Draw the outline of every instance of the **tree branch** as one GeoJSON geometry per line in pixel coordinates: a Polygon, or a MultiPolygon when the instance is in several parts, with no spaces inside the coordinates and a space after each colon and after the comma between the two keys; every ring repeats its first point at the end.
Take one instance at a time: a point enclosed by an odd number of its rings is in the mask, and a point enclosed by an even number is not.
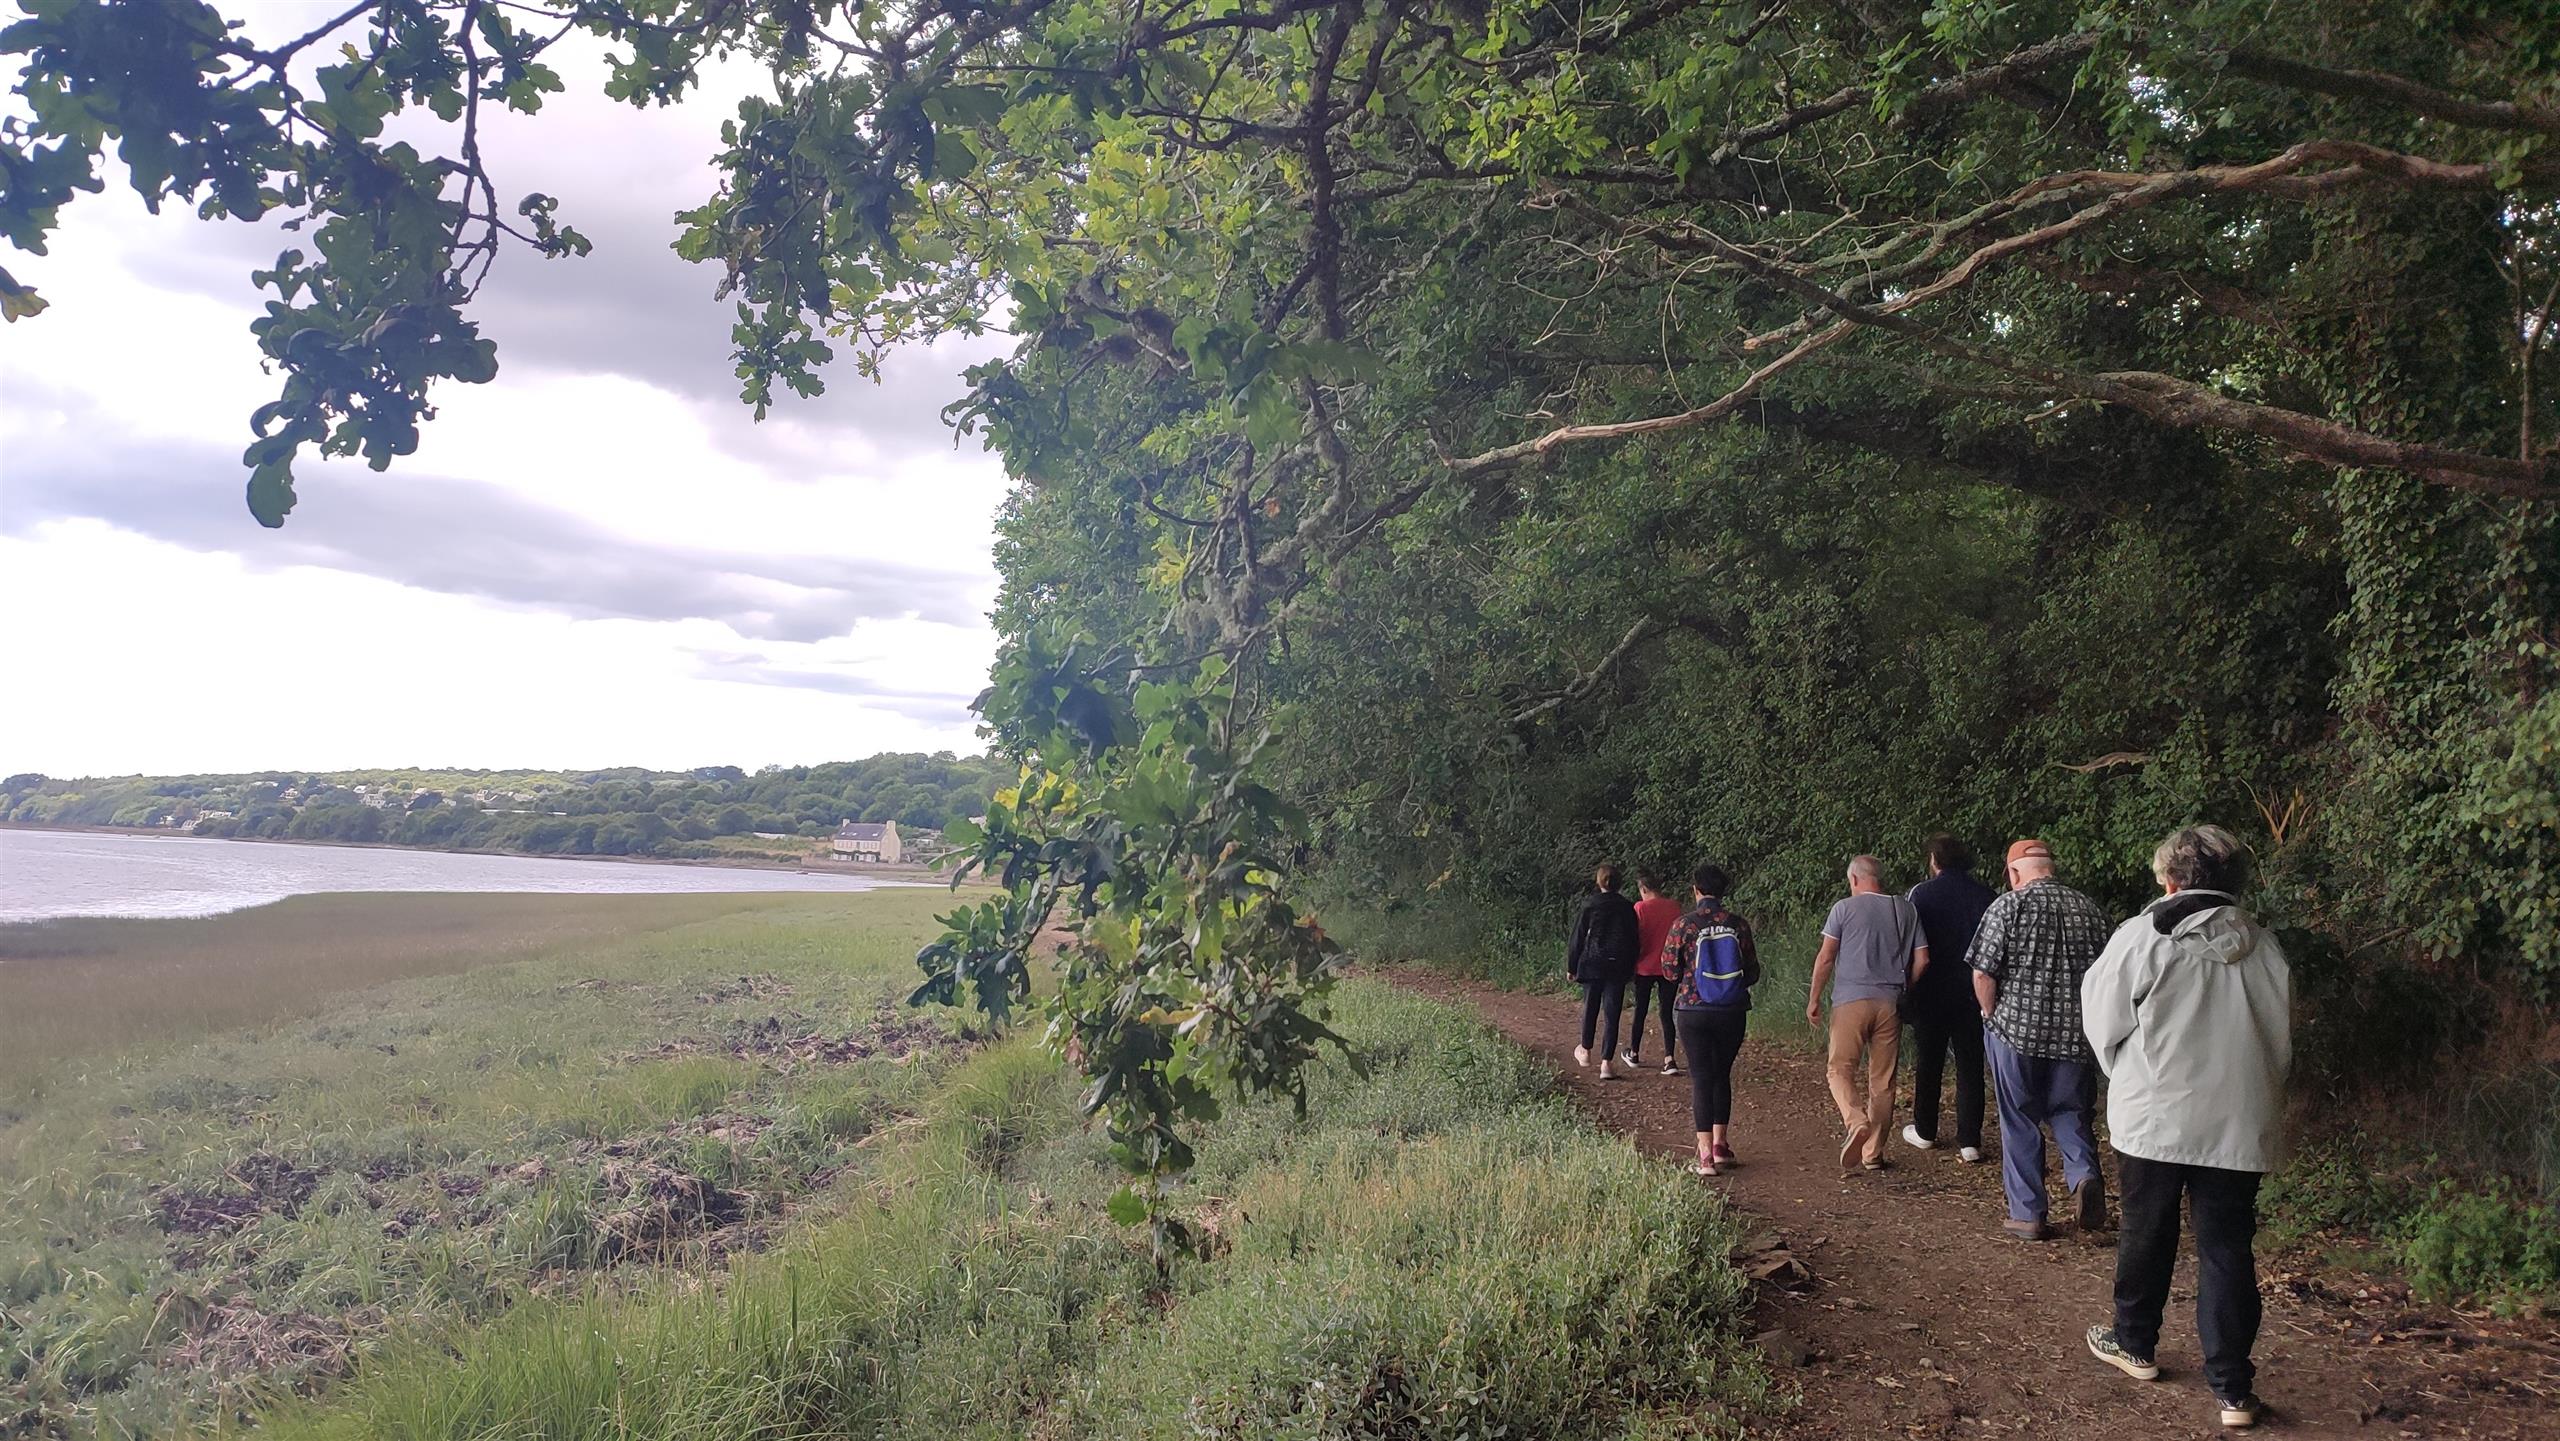
{"type": "Polygon", "coordinates": [[[2341,98],[2388,101],[2428,117],[2474,127],[2560,135],[2560,109],[2510,101],[2483,101],[2450,94],[2402,77],[2382,72],[2332,69],[2256,51],[2238,50],[2226,53],[2223,67],[2232,74],[2285,88],[2315,92],[2341,98]]]}
{"type": "Polygon", "coordinates": [[[1508,717],[1507,724],[1517,727],[1591,694],[1638,646],[1668,629],[1663,622],[1650,616],[1634,622],[1609,652],[1588,670],[1576,674],[1563,688],[1549,693],[1508,717]]]}

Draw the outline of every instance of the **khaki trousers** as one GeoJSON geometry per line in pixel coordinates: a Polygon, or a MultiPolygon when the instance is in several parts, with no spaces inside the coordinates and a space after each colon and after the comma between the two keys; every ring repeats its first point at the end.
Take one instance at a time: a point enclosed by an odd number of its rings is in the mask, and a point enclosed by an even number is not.
{"type": "Polygon", "coordinates": [[[1833,1005],[1828,1016],[1828,1076],[1830,1089],[1847,1128],[1868,1127],[1862,1160],[1871,1163],[1881,1160],[1890,1123],[1899,1046],[1900,1018],[1897,1003],[1891,1000],[1863,999],[1833,1005]],[[1866,1081],[1862,1094],[1858,1076],[1860,1050],[1866,1053],[1866,1081]]]}

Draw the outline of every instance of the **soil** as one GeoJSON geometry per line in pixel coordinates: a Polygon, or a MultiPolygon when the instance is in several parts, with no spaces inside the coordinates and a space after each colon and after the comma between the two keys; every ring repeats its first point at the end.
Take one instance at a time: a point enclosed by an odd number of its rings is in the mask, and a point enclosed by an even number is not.
{"type": "MultiPolygon", "coordinates": [[[[2222,1435],[2194,1342],[2192,1257],[2182,1260],[2152,1384],[2132,1381],[2088,1356],[2083,1333],[2110,1314],[2112,1235],[2022,1242],[2004,1235],[1996,1149],[1982,1165],[1960,1164],[1952,1150],[1918,1151],[1901,1143],[1898,1108],[1889,1170],[1843,1178],[1837,1157],[1844,1132],[1817,1057],[1747,1041],[1737,1066],[1733,1143],[1741,1163],[1713,1181],[1747,1217],[1740,1264],[1761,1280],[1755,1326],[1781,1380],[1801,1385],[1804,1401],[1768,1434],[1794,1438],[2089,1436],[2176,1438],[2222,1435]]],[[[2560,1327],[2545,1315],[2514,1322],[2415,1306],[2402,1288],[2368,1278],[2306,1273],[2294,1257],[2260,1255],[2266,1313],[2256,1354],[2270,1431],[2288,1437],[2560,1439],[2560,1327]]],[[[1556,1066],[1567,1093],[1646,1155],[1693,1156],[1686,1078],[1648,1070],[1604,1084],[1572,1061],[1579,1002],[1407,970],[1395,978],[1437,998],[1471,1004],[1495,1027],[1556,1066]]]]}

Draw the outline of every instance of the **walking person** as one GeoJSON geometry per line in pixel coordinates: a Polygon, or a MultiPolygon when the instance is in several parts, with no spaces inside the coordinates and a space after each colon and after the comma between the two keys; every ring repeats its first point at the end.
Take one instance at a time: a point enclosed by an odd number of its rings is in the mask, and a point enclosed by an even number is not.
{"type": "Polygon", "coordinates": [[[2112,924],[2092,899],[2056,880],[2054,856],[2044,840],[2015,840],[2006,852],[2010,890],[1996,897],[1985,911],[1967,955],[1980,1013],[1986,1024],[1985,1053],[1993,1077],[1999,1120],[2007,1233],[2025,1240],[2043,1240],[2048,1236],[2044,1130],[2049,1127],[2059,1150],[2076,1222],[2084,1233],[2104,1228],[2104,1191],[2091,1128],[2098,1070],[2081,1022],[2081,981],[2105,943],[2112,924]]]}
{"type": "Polygon", "coordinates": [[[1584,898],[1575,913],[1568,945],[1567,974],[1582,985],[1584,999],[1579,1043],[1574,1053],[1578,1065],[1589,1067],[1595,1038],[1599,1045],[1599,1078],[1613,1080],[1609,1057],[1616,1050],[1625,987],[1634,970],[1639,931],[1634,905],[1620,894],[1621,874],[1616,864],[1602,864],[1594,873],[1596,892],[1584,898]],[[1605,1028],[1595,1037],[1595,1026],[1605,1018],[1605,1028]]]}
{"type": "Polygon", "coordinates": [[[2284,1087],[2291,1056],[2289,964],[2278,943],[2237,902],[2247,876],[2244,849],[2230,831],[2210,825],[2181,829],[2159,845],[2152,862],[2164,897],[2118,928],[2081,984],[2085,1035],[2110,1081],[2108,1116],[2122,1203],[2112,1326],[2091,1326],[2086,1340],[2094,1356],[2141,1380],[2157,1377],[2156,1348],[2176,1258],[2182,1195],[2192,1215],[2197,1255],[2197,1328],[2207,1376],[2225,1428],[2254,1427],[2266,1410],[2254,1392],[2253,1348],[2262,1316],[2253,1251],[2259,1183],[2282,1160],[2284,1087]]]}
{"type": "Polygon", "coordinates": [[[1883,892],[1881,864],[1874,856],[1853,856],[1846,871],[1851,894],[1831,907],[1814,965],[1806,1013],[1808,1022],[1820,1026],[1823,993],[1829,983],[1828,1081],[1847,1133],[1839,1156],[1844,1173],[1857,1165],[1871,1172],[1886,1168],[1882,1147],[1890,1128],[1899,1044],[1901,999],[1907,985],[1925,975],[1930,955],[1916,911],[1909,901],[1883,892]],[[1863,1052],[1866,1077],[1862,1095],[1858,1072],[1863,1052]]]}
{"type": "Polygon", "coordinates": [[[1642,1069],[1641,1054],[1649,1008],[1658,1003],[1663,1049],[1662,1074],[1677,1075],[1679,1050],[1674,1021],[1674,979],[1665,969],[1664,947],[1671,929],[1684,912],[1681,904],[1666,894],[1661,876],[1651,871],[1638,872],[1639,898],[1634,906],[1638,925],[1638,949],[1633,981],[1633,1017],[1627,1047],[1620,1057],[1630,1069],[1642,1069]]]}
{"type": "Polygon", "coordinates": [[[1913,1122],[1902,1130],[1902,1139],[1922,1151],[1936,1148],[1944,1137],[1939,1125],[1942,1079],[1950,1055],[1954,1062],[1954,1138],[1961,1162],[1981,1162],[1985,1103],[1984,1025],[1966,967],[1956,962],[1965,956],[1994,893],[1972,876],[1972,852],[1960,838],[1941,832],[1926,844],[1929,877],[1909,893],[1931,955],[1945,959],[1912,984],[1904,998],[1903,1015],[1912,1030],[1913,1122]]]}
{"type": "Polygon", "coordinates": [[[1730,1141],[1733,1066],[1745,1034],[1751,991],[1761,975],[1750,924],[1724,903],[1729,881],[1722,869],[1707,863],[1693,873],[1693,906],[1673,924],[1659,958],[1675,979],[1673,1006],[1682,1051],[1688,1059],[1693,1121],[1697,1145],[1696,1174],[1712,1178],[1737,1162],[1730,1141]]]}

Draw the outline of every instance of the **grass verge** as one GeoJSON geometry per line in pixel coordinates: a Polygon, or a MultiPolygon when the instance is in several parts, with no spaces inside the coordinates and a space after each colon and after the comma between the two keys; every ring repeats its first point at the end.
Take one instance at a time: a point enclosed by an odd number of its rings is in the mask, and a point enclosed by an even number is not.
{"type": "Polygon", "coordinates": [[[1730,1434],[1770,1405],[1766,1380],[1737,1341],[1743,1284],[1725,1260],[1734,1228],[1718,1197],[1582,1124],[1531,1060],[1463,1014],[1367,982],[1342,992],[1338,1021],[1371,1065],[1321,1069],[1303,1122],[1281,1106],[1238,1106],[1205,1143],[1191,1201],[1212,1239],[1209,1258],[1157,1274],[1140,1233],[1108,1223],[1100,1207],[1117,1183],[1055,1065],[1020,1039],[967,1062],[927,1101],[918,1124],[874,1158],[860,1183],[863,1203],[721,1271],[522,1306],[489,1327],[429,1338],[375,1362],[336,1395],[271,1414],[261,1433],[288,1438],[697,1438],[933,1435],[939,1437],[1655,1437],[1730,1434]]]}

